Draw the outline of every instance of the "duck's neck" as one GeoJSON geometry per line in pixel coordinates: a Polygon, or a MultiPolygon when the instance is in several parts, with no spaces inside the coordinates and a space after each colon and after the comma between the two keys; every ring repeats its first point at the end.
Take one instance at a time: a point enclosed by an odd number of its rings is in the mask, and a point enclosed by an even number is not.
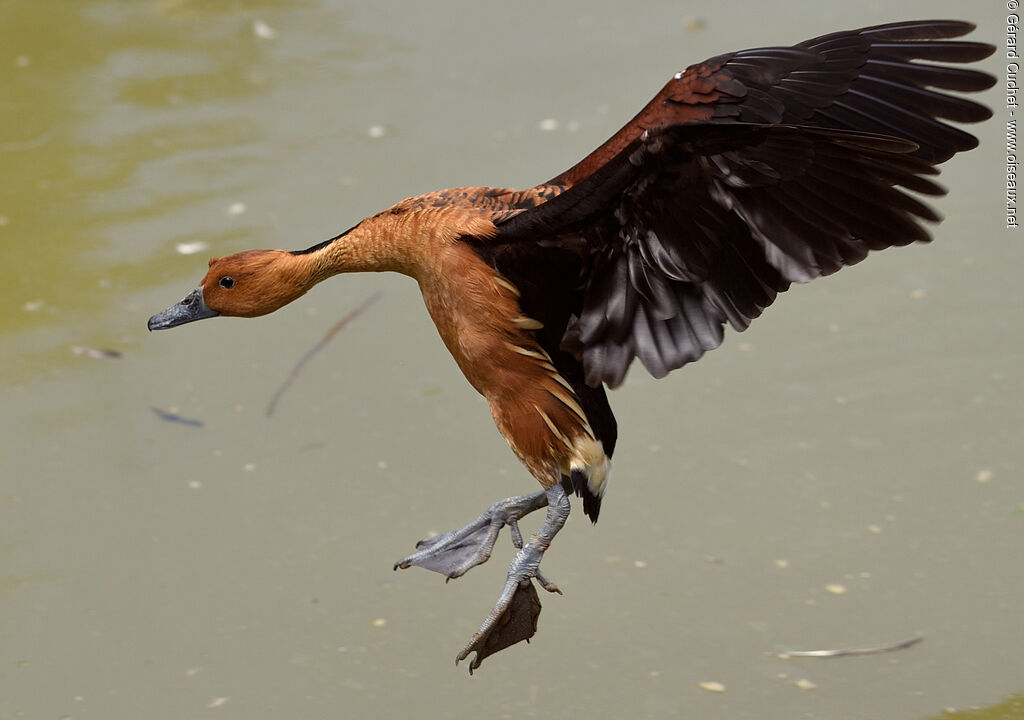
{"type": "Polygon", "coordinates": [[[408,273],[402,260],[401,238],[373,218],[369,218],[341,235],[302,251],[289,253],[286,262],[298,275],[305,276],[309,285],[314,284],[339,273],[395,271],[408,273]]]}
{"type": "Polygon", "coordinates": [[[462,208],[424,208],[406,209],[400,205],[366,219],[348,231],[330,240],[303,251],[290,253],[286,261],[292,271],[305,278],[310,286],[336,274],[352,272],[398,272],[420,280],[433,269],[444,253],[444,248],[450,246],[460,237],[468,235],[486,236],[494,233],[494,226],[489,219],[462,208]]]}

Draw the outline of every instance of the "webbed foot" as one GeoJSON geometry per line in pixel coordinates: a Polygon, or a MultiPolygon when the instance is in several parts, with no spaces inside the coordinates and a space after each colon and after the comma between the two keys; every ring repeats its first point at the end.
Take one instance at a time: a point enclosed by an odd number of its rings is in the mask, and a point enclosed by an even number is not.
{"type": "Polygon", "coordinates": [[[483,659],[522,640],[529,640],[536,631],[541,605],[532,580],[536,579],[547,591],[561,593],[560,589],[539,570],[541,558],[569,515],[569,501],[562,486],[558,484],[552,488],[529,495],[514,497],[496,503],[470,524],[460,529],[420,541],[416,552],[395,564],[395,569],[418,566],[441,573],[448,579],[459,577],[473,567],[488,560],[501,528],[508,524],[517,553],[510,566],[503,592],[480,628],[456,657],[456,664],[476,652],[470,664],[470,672],[479,667],[483,659]],[[524,545],[517,522],[524,516],[546,505],[547,511],[545,521],[537,534],[524,545]]]}
{"type": "Polygon", "coordinates": [[[477,669],[485,658],[522,640],[528,641],[536,633],[541,604],[537,592],[531,580],[527,578],[518,583],[507,607],[489,628],[478,631],[456,658],[456,664],[465,659],[473,652],[477,653],[469,665],[470,674],[477,669]]]}
{"type": "Polygon", "coordinates": [[[418,566],[440,573],[448,579],[459,577],[475,566],[486,562],[490,556],[501,529],[508,524],[515,547],[522,548],[522,537],[517,524],[519,519],[548,504],[545,490],[529,495],[513,497],[497,502],[467,526],[435,537],[422,540],[417,543],[418,551],[394,564],[394,570],[418,566]]]}
{"type": "Polygon", "coordinates": [[[561,592],[556,586],[545,578],[539,569],[542,558],[554,537],[564,524],[570,510],[569,501],[560,484],[546,491],[547,511],[545,521],[536,535],[520,549],[510,566],[503,592],[480,628],[456,657],[456,664],[476,651],[476,655],[470,664],[470,672],[479,667],[484,658],[522,640],[528,640],[535,634],[541,605],[532,581],[535,577],[548,591],[561,592]]]}

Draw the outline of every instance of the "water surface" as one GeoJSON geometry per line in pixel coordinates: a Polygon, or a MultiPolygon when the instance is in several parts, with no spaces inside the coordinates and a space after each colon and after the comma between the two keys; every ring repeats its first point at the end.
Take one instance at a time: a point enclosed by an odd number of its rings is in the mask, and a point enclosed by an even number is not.
{"type": "MultiPolygon", "coordinates": [[[[98,0],[90,3],[0,3],[0,337],[0,718],[365,717],[775,717],[907,719],[1000,702],[1021,691],[1024,504],[1022,485],[1022,239],[1002,227],[1003,110],[978,130],[983,148],[945,166],[944,221],[932,245],[887,252],[827,280],[792,290],[751,328],[696,364],[657,383],[636,368],[612,399],[621,427],[614,479],[597,527],[575,512],[544,563],[566,595],[545,598],[537,638],[491,658],[471,680],[451,660],[494,602],[512,552],[503,539],[492,562],[447,585],[434,573],[390,570],[419,537],[463,523],[500,497],[534,489],[443,348],[409,279],[381,275],[338,278],[276,315],[256,321],[216,320],[150,336],[144,320],[180,297],[202,277],[207,257],[254,247],[305,248],[408,195],[458,184],[530,186],[568,167],[612,133],[680,67],[730,49],[795,42],[831,30],[913,17],[964,15],[962,3],[679,3],[346,3],[335,0],[233,2],[98,0]],[[294,364],[336,321],[379,289],[383,297],[314,357],[268,419],[265,407],[294,364]],[[926,641],[898,654],[828,660],[776,657],[781,650],[880,646],[919,635],[926,641]]],[[[1002,42],[1002,7],[972,9],[981,39],[1002,42]]]]}

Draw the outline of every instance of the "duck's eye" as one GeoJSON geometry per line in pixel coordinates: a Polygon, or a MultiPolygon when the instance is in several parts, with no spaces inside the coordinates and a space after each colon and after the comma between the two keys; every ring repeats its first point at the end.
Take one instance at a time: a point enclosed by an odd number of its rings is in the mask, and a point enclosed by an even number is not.
{"type": "Polygon", "coordinates": [[[233,278],[229,276],[225,276],[219,279],[219,284],[222,288],[229,289],[233,287],[235,282],[233,278]]]}

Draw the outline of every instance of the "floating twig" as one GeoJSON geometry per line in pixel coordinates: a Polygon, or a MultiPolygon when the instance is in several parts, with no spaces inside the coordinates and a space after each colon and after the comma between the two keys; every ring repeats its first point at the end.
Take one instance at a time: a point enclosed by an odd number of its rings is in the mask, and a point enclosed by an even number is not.
{"type": "Polygon", "coordinates": [[[906,649],[922,641],[922,635],[894,644],[877,647],[824,650],[796,651],[787,651],[778,653],[779,657],[785,658],[794,657],[820,657],[825,658],[881,654],[906,649]]]}
{"type": "Polygon", "coordinates": [[[265,412],[266,417],[270,417],[273,413],[281,396],[289,388],[308,361],[317,353],[324,348],[333,337],[351,321],[361,314],[380,298],[381,292],[377,291],[365,300],[356,308],[340,319],[324,336],[321,340],[308,351],[303,356],[295,365],[288,376],[274,394],[265,412]]]}
{"type": "Polygon", "coordinates": [[[154,406],[150,408],[160,419],[169,422],[173,422],[193,427],[204,427],[203,421],[196,419],[184,417],[175,412],[167,411],[154,406]]]}

